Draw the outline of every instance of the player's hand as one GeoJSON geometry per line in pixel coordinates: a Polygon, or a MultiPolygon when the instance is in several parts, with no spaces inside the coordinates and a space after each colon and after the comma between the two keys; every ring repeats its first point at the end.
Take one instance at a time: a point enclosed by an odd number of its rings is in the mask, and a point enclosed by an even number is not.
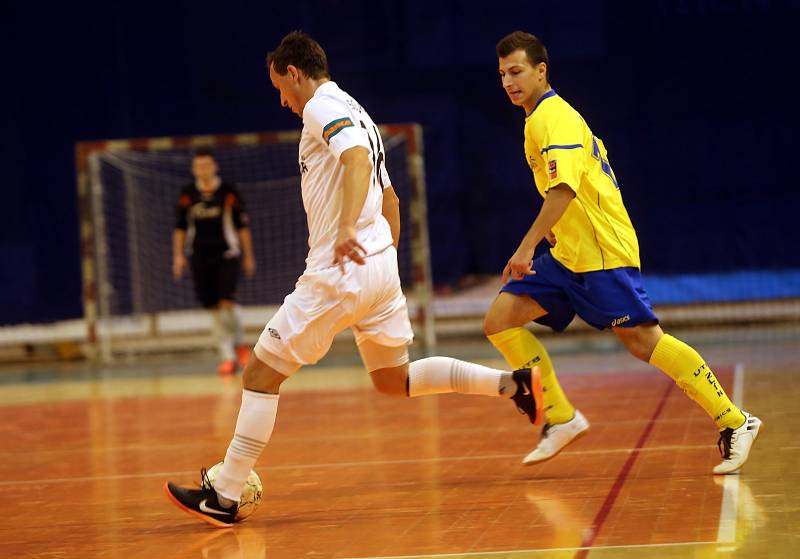
{"type": "Polygon", "coordinates": [[[251,278],[254,276],[256,269],[256,263],[254,257],[251,255],[245,255],[242,264],[242,268],[246,277],[251,278]]]}
{"type": "Polygon", "coordinates": [[[555,247],[556,243],[557,243],[557,239],[554,233],[550,230],[545,234],[545,238],[550,245],[551,247],[555,247]]]}
{"type": "Polygon", "coordinates": [[[181,254],[173,257],[173,277],[177,280],[181,278],[187,266],[187,260],[185,255],[181,254]]]}
{"type": "Polygon", "coordinates": [[[334,249],[334,259],[333,264],[338,265],[341,271],[344,272],[344,265],[347,258],[362,266],[365,262],[364,258],[366,251],[356,238],[356,232],[354,227],[350,226],[340,227],[334,249]]]}
{"type": "Polygon", "coordinates": [[[536,273],[532,268],[533,249],[526,249],[520,246],[505,266],[502,277],[503,283],[505,283],[511,278],[515,280],[521,280],[527,275],[532,275],[536,273]]]}

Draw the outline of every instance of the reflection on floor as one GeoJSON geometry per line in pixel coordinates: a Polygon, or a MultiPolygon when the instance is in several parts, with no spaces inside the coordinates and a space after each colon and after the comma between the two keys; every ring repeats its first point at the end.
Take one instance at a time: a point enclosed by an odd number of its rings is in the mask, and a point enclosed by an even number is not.
{"type": "MultiPolygon", "coordinates": [[[[235,424],[240,394],[239,381],[224,383],[195,363],[172,360],[128,364],[106,370],[14,371],[0,381],[0,487],[7,520],[0,529],[0,557],[83,557],[368,558],[445,556],[471,558],[580,557],[790,557],[800,546],[799,446],[794,435],[800,414],[796,407],[797,342],[700,348],[728,390],[764,420],[765,428],[742,475],[716,478],[709,473],[718,459],[715,429],[709,418],[662,374],[620,353],[557,354],[555,358],[565,390],[593,424],[591,432],[552,461],[528,468],[519,461],[536,443],[538,435],[506,400],[453,395],[403,400],[377,395],[362,369],[345,365],[308,368],[285,384],[275,433],[257,467],[266,487],[264,503],[252,517],[232,530],[215,530],[176,510],[159,490],[166,478],[186,484],[199,480],[199,468],[220,461],[235,424]]],[[[501,366],[487,351],[485,363],[501,366]]]]}

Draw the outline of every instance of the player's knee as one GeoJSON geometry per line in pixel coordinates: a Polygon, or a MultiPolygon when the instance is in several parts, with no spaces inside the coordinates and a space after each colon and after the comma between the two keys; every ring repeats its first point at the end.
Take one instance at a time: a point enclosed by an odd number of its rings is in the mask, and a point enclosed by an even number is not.
{"type": "Polygon", "coordinates": [[[483,329],[486,336],[490,336],[512,328],[523,326],[529,322],[542,316],[547,313],[536,301],[527,296],[519,296],[503,292],[494,301],[484,317],[483,329]]]}
{"type": "Polygon", "coordinates": [[[407,381],[408,375],[406,366],[405,368],[397,367],[376,370],[369,372],[374,386],[382,394],[393,396],[403,397],[407,396],[407,381]]]}
{"type": "Polygon", "coordinates": [[[645,346],[637,341],[630,341],[625,343],[625,345],[631,355],[644,362],[649,362],[650,355],[647,351],[645,346]]]}
{"type": "Polygon", "coordinates": [[[631,355],[644,362],[649,362],[651,356],[654,348],[648,339],[642,336],[631,336],[619,337],[631,355]]]}
{"type": "Polygon", "coordinates": [[[503,331],[511,327],[505,318],[504,314],[497,311],[492,306],[485,316],[483,326],[484,335],[488,337],[503,331]]]}
{"type": "Polygon", "coordinates": [[[663,334],[663,332],[657,324],[645,324],[630,329],[622,328],[614,328],[615,333],[625,346],[631,355],[645,362],[649,362],[655,348],[663,334]]]}
{"type": "Polygon", "coordinates": [[[278,394],[280,386],[288,377],[262,361],[254,353],[248,361],[243,373],[243,389],[270,394],[278,394]]]}

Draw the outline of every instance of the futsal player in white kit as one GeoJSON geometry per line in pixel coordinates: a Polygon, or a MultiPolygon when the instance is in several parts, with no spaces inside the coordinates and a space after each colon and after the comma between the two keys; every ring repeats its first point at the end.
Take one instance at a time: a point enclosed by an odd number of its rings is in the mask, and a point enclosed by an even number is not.
{"type": "Polygon", "coordinates": [[[452,392],[507,397],[537,426],[542,418],[539,368],[501,371],[445,357],[431,357],[409,364],[408,347],[413,338],[405,299],[400,286],[396,248],[400,230],[399,203],[386,170],[383,144],[378,128],[362,106],[330,79],[326,55],[319,44],[301,31],[288,34],[267,58],[271,83],[280,93],[281,104],[304,120],[299,150],[302,196],[309,226],[309,251],[304,272],[292,292],[266,326],[244,371],[242,401],[234,435],[212,488],[203,469],[200,489],[186,488],[167,482],[164,488],[171,501],[181,509],[213,525],[223,527],[233,525],[244,483],[271,436],[277,412],[280,385],[303,365],[315,364],[327,353],[336,334],[351,327],[364,365],[378,391],[388,394],[409,397],[452,392]]]}

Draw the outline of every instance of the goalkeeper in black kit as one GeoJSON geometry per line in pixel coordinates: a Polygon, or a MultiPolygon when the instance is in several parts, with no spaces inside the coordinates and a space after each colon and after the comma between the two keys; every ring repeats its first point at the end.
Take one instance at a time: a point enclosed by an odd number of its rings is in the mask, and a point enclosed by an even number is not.
{"type": "Polygon", "coordinates": [[[177,280],[183,275],[188,263],[192,273],[196,295],[199,302],[211,312],[212,324],[221,360],[218,371],[221,376],[229,376],[245,366],[251,350],[242,344],[243,328],[239,309],[235,302],[235,294],[240,268],[251,278],[256,268],[252,247],[252,240],[241,196],[233,184],[222,181],[218,175],[218,166],[212,151],[207,148],[198,148],[192,156],[192,173],[195,180],[183,188],[178,203],[176,224],[173,236],[173,275],[177,280]]]}

